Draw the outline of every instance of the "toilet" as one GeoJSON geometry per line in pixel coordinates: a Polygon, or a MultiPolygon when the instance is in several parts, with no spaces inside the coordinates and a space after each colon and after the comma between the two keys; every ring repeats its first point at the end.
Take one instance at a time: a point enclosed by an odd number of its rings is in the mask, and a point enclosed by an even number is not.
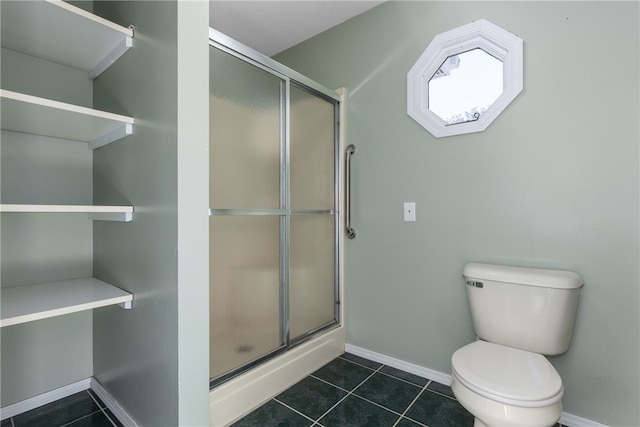
{"type": "Polygon", "coordinates": [[[580,290],[584,283],[577,273],[569,271],[526,268],[474,263],[464,266],[463,274],[473,326],[478,340],[459,349],[452,355],[452,390],[456,398],[475,418],[474,427],[550,427],[559,420],[562,410],[563,385],[560,376],[544,355],[557,355],[566,352],[570,343],[580,290]]]}

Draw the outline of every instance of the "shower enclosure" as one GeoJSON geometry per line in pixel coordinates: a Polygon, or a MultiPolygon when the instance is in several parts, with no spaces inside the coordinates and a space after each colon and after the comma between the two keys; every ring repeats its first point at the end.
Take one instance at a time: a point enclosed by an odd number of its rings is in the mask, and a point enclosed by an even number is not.
{"type": "Polygon", "coordinates": [[[210,37],[210,380],[213,388],[339,324],[339,207],[339,95],[211,29],[210,37]]]}

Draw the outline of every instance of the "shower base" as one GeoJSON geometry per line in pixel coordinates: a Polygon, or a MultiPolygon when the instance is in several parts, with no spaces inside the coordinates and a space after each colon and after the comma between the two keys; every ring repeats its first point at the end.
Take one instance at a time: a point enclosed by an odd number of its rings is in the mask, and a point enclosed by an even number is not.
{"type": "Polygon", "coordinates": [[[289,387],[340,355],[344,352],[346,335],[344,326],[339,326],[300,345],[215,388],[210,391],[210,425],[214,427],[223,427],[239,419],[289,387]]]}

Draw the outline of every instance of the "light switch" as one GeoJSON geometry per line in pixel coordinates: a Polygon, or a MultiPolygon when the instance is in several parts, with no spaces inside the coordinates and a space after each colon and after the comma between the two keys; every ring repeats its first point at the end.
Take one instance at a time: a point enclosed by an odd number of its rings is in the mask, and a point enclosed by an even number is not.
{"type": "Polygon", "coordinates": [[[405,202],[404,205],[404,221],[407,222],[415,222],[416,220],[416,203],[414,202],[405,202]]]}

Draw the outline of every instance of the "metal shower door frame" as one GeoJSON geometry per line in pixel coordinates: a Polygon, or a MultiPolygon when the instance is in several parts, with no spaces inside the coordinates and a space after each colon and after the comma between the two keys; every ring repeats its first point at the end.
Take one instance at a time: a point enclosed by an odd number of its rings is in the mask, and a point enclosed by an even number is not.
{"type": "Polygon", "coordinates": [[[215,30],[209,28],[209,45],[263,70],[281,79],[280,90],[280,209],[209,209],[209,216],[228,215],[255,215],[280,216],[280,328],[281,346],[231,371],[210,380],[210,389],[305,341],[320,332],[340,325],[342,320],[340,314],[341,260],[340,235],[340,216],[338,210],[340,203],[340,135],[340,96],[335,92],[283,65],[215,30]],[[291,340],[289,323],[289,268],[291,215],[319,214],[334,215],[334,316],[333,320],[291,340]],[[334,193],[333,210],[290,210],[290,91],[291,85],[332,104],[334,108],[334,193]]]}

